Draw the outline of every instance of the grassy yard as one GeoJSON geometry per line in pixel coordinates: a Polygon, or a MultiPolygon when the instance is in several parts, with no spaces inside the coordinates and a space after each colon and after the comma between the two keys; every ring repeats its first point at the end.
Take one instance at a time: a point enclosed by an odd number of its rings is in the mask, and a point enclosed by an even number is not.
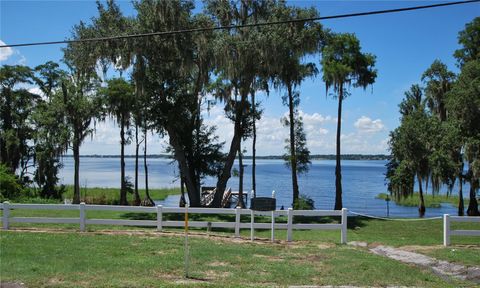
{"type": "MultiPolygon", "coordinates": [[[[442,203],[449,203],[454,206],[458,208],[459,197],[456,195],[451,195],[449,196],[441,194],[441,195],[424,194],[425,207],[430,208],[437,208],[441,207],[442,203]]],[[[393,197],[385,193],[381,193],[375,198],[381,199],[385,199],[388,197],[398,205],[404,206],[417,207],[419,204],[419,194],[415,193],[409,197],[405,198],[396,199],[393,197]]],[[[464,204],[466,208],[469,202],[469,198],[464,198],[464,204]]]]}
{"type": "Polygon", "coordinates": [[[216,237],[208,238],[190,238],[190,251],[191,255],[190,272],[191,279],[184,279],[184,257],[182,237],[163,235],[148,233],[144,235],[108,235],[92,233],[35,233],[17,232],[1,232],[0,271],[3,282],[23,282],[29,287],[136,287],[185,286],[241,287],[246,286],[330,285],[385,286],[389,285],[427,287],[471,287],[471,283],[462,282],[455,280],[446,281],[429,272],[382,257],[370,254],[363,250],[328,242],[310,241],[296,242],[290,245],[258,243],[216,237]]]}
{"type": "MultiPolygon", "coordinates": [[[[154,228],[93,225],[87,225],[87,233],[78,233],[78,224],[45,224],[11,223],[11,230],[37,229],[33,232],[17,231],[0,231],[0,278],[2,282],[24,282],[29,287],[137,287],[182,286],[186,285],[224,287],[308,285],[404,286],[429,287],[472,287],[472,283],[443,279],[427,271],[368,253],[367,249],[338,244],[340,240],[340,231],[320,231],[294,230],[292,244],[281,241],[271,244],[268,240],[271,232],[267,230],[255,230],[255,236],[261,239],[252,244],[248,240],[250,233],[249,229],[241,229],[243,240],[233,239],[233,229],[213,229],[207,238],[205,229],[192,229],[191,246],[191,279],[184,279],[183,246],[182,229],[167,228],[165,233],[157,233],[154,228]]],[[[348,241],[362,241],[372,245],[383,244],[419,252],[436,258],[471,266],[480,266],[480,242],[478,237],[452,237],[452,247],[446,248],[442,246],[442,220],[392,221],[370,219],[362,217],[348,217],[348,241]]],[[[156,219],[156,213],[128,213],[108,211],[87,211],[87,218],[122,219],[156,219]]],[[[79,211],[27,210],[11,210],[11,217],[79,217],[79,211]]],[[[234,215],[200,215],[190,214],[190,220],[217,221],[234,221],[234,215]]],[[[294,221],[332,223],[339,221],[331,217],[313,218],[295,218],[294,221]]],[[[480,229],[480,223],[452,223],[452,229],[480,229]]],[[[156,191],[156,200],[179,191],[161,189],[156,191]]],[[[97,190],[106,196],[116,197],[117,189],[101,189],[97,190]]],[[[165,214],[164,219],[182,220],[184,216],[176,214],[165,214]]],[[[276,239],[286,240],[286,230],[276,230],[276,239]]],[[[270,222],[268,217],[256,217],[256,222],[270,222]]],[[[250,222],[249,216],[244,215],[241,222],[250,222]]],[[[276,222],[286,222],[285,217],[279,217],[276,222]]]]}

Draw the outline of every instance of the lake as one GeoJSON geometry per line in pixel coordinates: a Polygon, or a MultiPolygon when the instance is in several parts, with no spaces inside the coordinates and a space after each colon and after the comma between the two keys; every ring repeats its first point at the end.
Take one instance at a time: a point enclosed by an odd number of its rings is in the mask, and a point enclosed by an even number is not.
{"type": "MultiPolygon", "coordinates": [[[[379,193],[387,193],[384,177],[386,160],[343,160],[342,165],[343,203],[350,211],[383,217],[387,215],[386,201],[375,198],[379,193]]],[[[310,197],[314,200],[316,209],[333,209],[335,196],[335,160],[314,160],[307,174],[299,176],[299,183],[300,193],[310,197]]],[[[292,199],[291,178],[290,171],[281,160],[257,160],[257,196],[270,196],[275,189],[278,209],[283,205],[285,209],[291,206],[292,199]]],[[[120,187],[120,158],[81,158],[80,173],[80,186],[85,187],[120,187]]],[[[177,166],[166,159],[148,159],[149,171],[149,188],[179,187],[178,172],[177,166]]],[[[60,173],[60,183],[65,184],[73,184],[74,166],[72,157],[64,157],[63,162],[64,166],[60,173]]],[[[418,217],[417,207],[408,207],[398,206],[390,200],[390,217],[418,217]]],[[[445,213],[456,214],[456,208],[450,204],[446,203],[439,208],[427,208],[426,217],[440,216],[445,213]]],[[[244,182],[245,191],[251,191],[251,160],[245,160],[243,164],[246,164],[244,182]]],[[[134,158],[126,158],[126,175],[131,177],[133,183],[134,171],[134,158]]],[[[164,206],[178,206],[179,195],[174,195],[161,202],[164,206]]],[[[227,184],[233,190],[238,190],[238,177],[232,177],[227,184]]],[[[139,161],[143,164],[139,168],[139,187],[144,188],[143,162],[139,161]]],[[[215,186],[216,179],[208,176],[204,182],[204,186],[215,186]]]]}

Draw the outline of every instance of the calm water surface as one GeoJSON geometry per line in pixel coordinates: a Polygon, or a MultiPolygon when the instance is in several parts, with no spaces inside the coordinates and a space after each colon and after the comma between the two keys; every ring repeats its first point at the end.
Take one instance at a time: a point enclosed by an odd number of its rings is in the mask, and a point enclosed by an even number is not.
{"type": "MultiPolygon", "coordinates": [[[[386,201],[374,198],[380,193],[387,193],[384,177],[386,161],[378,160],[344,160],[342,164],[343,206],[355,212],[379,216],[386,216],[386,201]]],[[[334,205],[335,189],[335,160],[317,160],[312,162],[311,168],[308,174],[299,176],[299,183],[300,193],[307,195],[314,200],[316,209],[332,209],[334,205]]],[[[291,178],[290,172],[282,160],[257,160],[257,196],[270,196],[275,189],[278,209],[282,206],[286,208],[290,207],[292,201],[291,178]]],[[[120,187],[120,158],[81,158],[80,171],[80,186],[85,187],[120,187]]],[[[178,172],[176,165],[165,159],[148,159],[149,175],[149,184],[150,188],[179,187],[178,172]]],[[[390,217],[418,217],[417,207],[406,207],[398,206],[390,201],[390,217]]],[[[60,174],[61,184],[73,184],[73,158],[63,158],[64,167],[60,174]]],[[[426,217],[439,216],[445,213],[456,214],[456,208],[450,204],[442,204],[442,208],[427,208],[426,217]]],[[[251,190],[251,160],[246,160],[244,183],[245,190],[251,190]]],[[[126,158],[126,175],[131,177],[133,183],[134,171],[134,158],[126,158]]],[[[174,195],[161,202],[164,206],[178,206],[179,195],[174,195]]],[[[232,177],[227,185],[238,191],[238,178],[232,177]]],[[[139,181],[140,188],[144,187],[143,161],[139,171],[140,176],[139,181]]],[[[214,186],[217,180],[213,178],[206,178],[204,182],[205,186],[214,186]]]]}

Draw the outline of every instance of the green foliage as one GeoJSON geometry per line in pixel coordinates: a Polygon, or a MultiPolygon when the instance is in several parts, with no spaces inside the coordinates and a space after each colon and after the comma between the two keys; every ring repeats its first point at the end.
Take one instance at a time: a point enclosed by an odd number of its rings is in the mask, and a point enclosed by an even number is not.
{"type": "Polygon", "coordinates": [[[5,164],[0,164],[0,202],[11,199],[14,199],[22,195],[24,191],[24,187],[21,185],[19,180],[14,174],[10,172],[9,168],[5,164]]]}
{"type": "Polygon", "coordinates": [[[426,103],[431,113],[439,117],[440,121],[445,121],[447,117],[446,109],[445,104],[446,99],[446,94],[451,88],[455,79],[455,74],[448,70],[447,66],[439,60],[435,60],[430,67],[426,70],[422,76],[422,81],[424,81],[426,85],[425,89],[426,103]]]}
{"type": "MultiPolygon", "coordinates": [[[[448,195],[424,194],[425,202],[425,207],[430,208],[438,208],[442,206],[442,203],[449,203],[454,206],[458,208],[459,199],[458,195],[448,195]]],[[[375,198],[384,200],[388,198],[392,200],[398,205],[403,206],[414,207],[418,206],[419,196],[418,192],[414,192],[409,196],[401,198],[391,198],[389,194],[385,193],[380,193],[375,198]]],[[[465,202],[468,203],[468,199],[465,199],[465,202]]]]}
{"type": "Polygon", "coordinates": [[[33,73],[31,68],[24,66],[17,65],[13,66],[3,65],[0,69],[1,96],[0,99],[0,162],[4,164],[13,172],[19,169],[20,179],[24,182],[27,170],[31,165],[31,161],[33,157],[33,150],[31,146],[31,140],[33,140],[34,127],[31,124],[31,116],[40,98],[41,97],[30,92],[25,88],[20,88],[33,83],[33,73]]]}
{"type": "Polygon", "coordinates": [[[465,30],[460,31],[458,37],[458,41],[463,47],[455,51],[454,56],[457,60],[460,65],[461,66],[470,61],[480,60],[480,17],[476,17],[473,21],[465,25],[465,30]]]}
{"type": "MultiPolygon", "coordinates": [[[[304,174],[308,173],[311,164],[310,157],[310,152],[307,146],[306,134],[303,127],[303,121],[302,117],[298,115],[298,111],[296,111],[294,118],[295,123],[294,128],[295,157],[292,159],[292,154],[290,142],[290,138],[285,139],[285,149],[287,153],[282,157],[285,161],[285,165],[290,169],[292,169],[292,160],[295,162],[296,170],[295,172],[299,174],[304,174]]],[[[281,119],[285,127],[289,127],[290,124],[288,119],[289,118],[285,117],[281,119]]]]}
{"type": "Polygon", "coordinates": [[[327,38],[326,43],[322,50],[322,58],[321,62],[323,71],[323,79],[326,84],[327,92],[331,86],[338,97],[346,97],[338,94],[347,88],[345,85],[365,88],[369,85],[373,84],[377,76],[377,72],[374,68],[375,62],[375,56],[369,53],[362,53],[360,43],[354,34],[344,33],[342,34],[332,34],[327,38]]]}
{"type": "Polygon", "coordinates": [[[307,196],[308,195],[300,194],[299,198],[295,200],[295,201],[293,204],[293,209],[298,210],[314,210],[315,208],[314,204],[314,200],[307,196]]]}

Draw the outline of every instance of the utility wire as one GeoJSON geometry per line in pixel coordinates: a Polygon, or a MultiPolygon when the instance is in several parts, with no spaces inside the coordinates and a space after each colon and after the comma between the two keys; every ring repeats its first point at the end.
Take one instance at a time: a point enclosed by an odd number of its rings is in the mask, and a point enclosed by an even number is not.
{"type": "Polygon", "coordinates": [[[104,37],[82,39],[55,41],[41,42],[23,43],[17,44],[1,45],[0,48],[34,46],[44,45],[65,44],[87,42],[93,42],[134,38],[157,36],[166,36],[178,34],[189,33],[202,32],[218,30],[224,30],[255,27],[303,22],[324,20],[346,18],[382,14],[402,12],[440,7],[466,4],[480,2],[480,0],[470,0],[466,1],[461,1],[444,3],[427,5],[384,10],[380,10],[364,12],[334,15],[330,16],[306,18],[258,23],[239,25],[222,26],[188,29],[170,31],[134,34],[120,36],[104,37]]]}

